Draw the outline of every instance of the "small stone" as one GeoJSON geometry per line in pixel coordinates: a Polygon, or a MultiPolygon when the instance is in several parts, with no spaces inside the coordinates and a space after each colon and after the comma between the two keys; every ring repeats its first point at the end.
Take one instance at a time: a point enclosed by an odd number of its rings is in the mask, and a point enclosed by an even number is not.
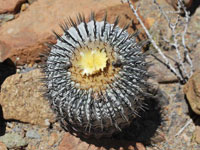
{"type": "Polygon", "coordinates": [[[128,147],[128,150],[135,150],[134,145],[133,147],[132,145],[128,147]]]}
{"type": "Polygon", "coordinates": [[[29,64],[28,65],[29,68],[33,67],[33,63],[31,63],[29,64]]]}
{"type": "Polygon", "coordinates": [[[13,14],[0,14],[0,24],[2,22],[6,22],[14,19],[15,18],[13,14]]]}
{"type": "Polygon", "coordinates": [[[199,70],[197,71],[196,71],[184,86],[184,90],[183,90],[191,107],[194,112],[199,115],[200,115],[200,79],[199,81],[200,77],[200,70],[199,70]]]}
{"type": "Polygon", "coordinates": [[[58,145],[58,150],[66,150],[67,147],[69,150],[76,150],[73,148],[77,147],[78,143],[79,143],[80,139],[68,133],[65,133],[65,134],[59,146],[58,145]]]}
{"type": "Polygon", "coordinates": [[[49,119],[45,119],[45,124],[46,126],[50,126],[50,122],[49,119]]]}
{"type": "Polygon", "coordinates": [[[11,149],[12,148],[18,148],[26,146],[28,144],[27,140],[20,135],[19,135],[16,133],[9,133],[5,134],[6,135],[0,137],[0,141],[4,143],[5,144],[7,148],[11,149]]]}
{"type": "Polygon", "coordinates": [[[23,129],[17,126],[15,126],[12,130],[12,131],[20,133],[23,133],[25,131],[23,129]]]}
{"type": "Polygon", "coordinates": [[[28,3],[24,3],[23,5],[22,3],[21,10],[21,11],[25,11],[29,6],[29,4],[28,3]]]}
{"type": "Polygon", "coordinates": [[[181,137],[184,141],[185,143],[189,143],[191,141],[191,137],[189,137],[186,133],[182,133],[181,137]]]}
{"type": "Polygon", "coordinates": [[[7,148],[5,144],[1,142],[0,143],[0,150],[7,150],[7,148]]]}
{"type": "Polygon", "coordinates": [[[36,132],[38,131],[32,130],[30,130],[26,132],[26,136],[27,138],[36,139],[40,139],[40,135],[36,132]]]}
{"type": "Polygon", "coordinates": [[[33,145],[29,144],[26,149],[29,150],[37,150],[37,146],[35,145],[33,145]]]}
{"type": "Polygon", "coordinates": [[[70,150],[87,150],[85,149],[90,150],[97,150],[95,149],[107,150],[103,147],[98,147],[94,145],[86,143],[85,141],[81,141],[81,139],[72,135],[69,133],[65,133],[63,138],[58,147],[58,150],[67,150],[65,149],[70,150]]]}
{"type": "Polygon", "coordinates": [[[165,134],[161,131],[159,131],[155,136],[151,138],[152,143],[157,144],[157,143],[161,143],[161,142],[165,141],[165,134]]]}
{"type": "Polygon", "coordinates": [[[20,73],[21,70],[20,69],[16,69],[16,72],[19,73],[20,73]]]}
{"type": "Polygon", "coordinates": [[[51,133],[50,138],[48,142],[49,147],[50,146],[53,146],[58,140],[58,134],[56,132],[52,132],[54,133],[51,133]]]}
{"type": "Polygon", "coordinates": [[[141,143],[136,143],[136,150],[145,150],[145,148],[143,144],[141,143]]]}
{"type": "Polygon", "coordinates": [[[151,17],[147,17],[149,18],[146,18],[146,22],[148,23],[150,27],[154,25],[155,21],[155,19],[151,17]]]}

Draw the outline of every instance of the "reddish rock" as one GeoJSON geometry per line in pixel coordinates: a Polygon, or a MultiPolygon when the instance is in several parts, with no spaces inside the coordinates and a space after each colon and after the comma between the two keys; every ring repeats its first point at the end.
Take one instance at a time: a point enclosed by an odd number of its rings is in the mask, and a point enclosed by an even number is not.
{"type": "Polygon", "coordinates": [[[184,84],[184,92],[190,105],[192,109],[196,114],[200,115],[200,79],[199,81],[200,77],[200,70],[199,70],[195,72],[189,80],[185,86],[184,84]]]}
{"type": "Polygon", "coordinates": [[[129,30],[134,30],[140,28],[140,26],[136,20],[132,12],[127,4],[121,4],[121,2],[117,0],[100,0],[102,1],[86,0],[82,1],[78,0],[66,0],[68,1],[58,0],[54,1],[50,0],[38,0],[33,3],[28,9],[20,14],[18,18],[5,24],[1,26],[0,31],[0,62],[7,58],[11,58],[15,62],[18,64],[31,63],[37,62],[41,61],[40,53],[46,49],[44,42],[55,42],[55,39],[52,33],[52,29],[59,33],[62,32],[58,24],[61,23],[69,17],[76,18],[76,16],[79,12],[85,15],[87,19],[92,11],[95,11],[98,20],[104,16],[106,10],[108,13],[109,22],[113,21],[116,16],[119,15],[123,24],[129,24],[133,19],[133,24],[131,24],[131,28],[129,30]]]}
{"type": "Polygon", "coordinates": [[[98,140],[92,139],[88,139],[87,142],[83,141],[79,138],[72,135],[68,133],[65,133],[65,134],[59,146],[58,145],[58,150],[86,150],[84,149],[91,150],[100,150],[98,149],[105,150],[107,149],[112,150],[145,150],[145,148],[143,144],[141,143],[137,143],[130,141],[123,140],[107,139],[96,139],[98,140]]]}
{"type": "Polygon", "coordinates": [[[43,76],[38,68],[27,73],[13,75],[7,78],[2,85],[0,97],[0,105],[2,106],[3,116],[5,120],[16,120],[27,123],[40,125],[43,126],[49,126],[49,124],[55,122],[55,118],[54,114],[50,109],[48,101],[42,96],[44,94],[40,91],[44,88],[40,80],[40,78],[43,76]]]}
{"type": "Polygon", "coordinates": [[[58,148],[58,150],[64,150],[68,149],[69,150],[75,150],[79,149],[76,147],[81,147],[79,146],[81,143],[82,148],[78,150],[84,150],[88,148],[90,146],[86,143],[84,142],[80,142],[82,141],[78,138],[68,133],[66,133],[63,138],[58,148]]]}
{"type": "Polygon", "coordinates": [[[134,150],[146,150],[146,149],[142,143],[136,143],[136,149],[134,150]]]}
{"type": "Polygon", "coordinates": [[[26,0],[0,0],[0,14],[7,13],[14,13],[19,10],[22,3],[26,2],[26,0]]]}
{"type": "Polygon", "coordinates": [[[51,134],[49,138],[48,144],[49,146],[53,146],[58,140],[58,136],[60,136],[55,132],[51,133],[51,134]]]}

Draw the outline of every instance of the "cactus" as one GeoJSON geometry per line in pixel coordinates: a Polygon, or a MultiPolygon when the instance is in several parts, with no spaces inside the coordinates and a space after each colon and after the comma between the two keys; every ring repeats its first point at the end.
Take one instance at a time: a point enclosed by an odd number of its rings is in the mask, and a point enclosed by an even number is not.
{"type": "Polygon", "coordinates": [[[56,33],[57,43],[51,46],[44,69],[45,75],[45,84],[47,88],[46,95],[52,108],[56,113],[62,127],[73,135],[85,137],[93,137],[98,138],[105,137],[109,137],[127,127],[133,119],[139,116],[139,111],[144,109],[144,99],[148,97],[147,88],[150,86],[147,80],[150,76],[147,70],[149,64],[145,60],[146,55],[142,53],[141,49],[144,43],[145,42],[136,42],[136,33],[130,35],[127,31],[128,26],[121,28],[118,26],[119,18],[117,17],[113,24],[107,23],[107,15],[104,16],[103,20],[99,22],[95,20],[94,13],[92,13],[89,21],[87,23],[84,16],[79,15],[76,22],[69,18],[69,22],[61,26],[64,32],[65,33],[61,36],[56,33]]]}

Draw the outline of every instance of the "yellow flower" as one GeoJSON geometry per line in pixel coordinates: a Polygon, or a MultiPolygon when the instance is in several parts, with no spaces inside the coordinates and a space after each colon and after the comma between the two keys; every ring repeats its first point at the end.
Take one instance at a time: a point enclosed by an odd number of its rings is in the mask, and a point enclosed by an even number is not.
{"type": "Polygon", "coordinates": [[[103,71],[103,70],[106,66],[106,65],[108,58],[107,59],[106,53],[105,51],[95,50],[88,50],[84,51],[81,51],[80,53],[80,57],[81,55],[79,62],[78,60],[78,64],[82,70],[82,75],[88,75],[86,76],[91,75],[97,73],[101,71],[103,71]]]}

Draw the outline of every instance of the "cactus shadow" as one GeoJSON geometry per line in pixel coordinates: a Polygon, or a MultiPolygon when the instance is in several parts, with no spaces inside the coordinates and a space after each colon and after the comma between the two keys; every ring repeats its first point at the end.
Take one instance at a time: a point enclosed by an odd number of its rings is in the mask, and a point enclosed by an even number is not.
{"type": "Polygon", "coordinates": [[[200,126],[200,115],[196,114],[192,109],[190,103],[189,103],[186,95],[184,95],[184,98],[188,107],[188,114],[192,120],[195,125],[196,126],[200,126]]]}
{"type": "Polygon", "coordinates": [[[195,1],[195,0],[194,1],[191,7],[189,8],[188,9],[189,13],[190,11],[190,16],[192,16],[196,11],[196,10],[200,5],[200,1],[198,0],[195,1]]]}
{"type": "Polygon", "coordinates": [[[0,136],[4,135],[6,130],[6,124],[4,119],[3,116],[2,106],[0,104],[0,136]]]}
{"type": "Polygon", "coordinates": [[[4,62],[0,63],[0,89],[1,91],[1,86],[6,78],[11,75],[15,74],[16,72],[16,67],[14,63],[13,63],[11,59],[6,59],[4,62]]]}
{"type": "Polygon", "coordinates": [[[119,133],[114,135],[110,138],[96,139],[89,139],[81,138],[81,140],[86,142],[89,144],[95,145],[97,147],[103,147],[107,149],[113,148],[115,149],[119,149],[121,148],[126,149],[130,149],[128,148],[133,147],[137,150],[137,142],[143,143],[145,145],[151,145],[151,144],[156,142],[160,142],[164,140],[164,137],[159,136],[158,130],[162,132],[162,127],[164,124],[164,118],[165,114],[163,112],[163,107],[164,107],[169,104],[168,103],[168,99],[165,93],[164,93],[160,90],[159,89],[154,97],[155,98],[150,98],[146,100],[146,105],[147,103],[148,110],[141,112],[140,115],[142,117],[135,118],[131,123],[129,127],[124,129],[119,133]]]}

